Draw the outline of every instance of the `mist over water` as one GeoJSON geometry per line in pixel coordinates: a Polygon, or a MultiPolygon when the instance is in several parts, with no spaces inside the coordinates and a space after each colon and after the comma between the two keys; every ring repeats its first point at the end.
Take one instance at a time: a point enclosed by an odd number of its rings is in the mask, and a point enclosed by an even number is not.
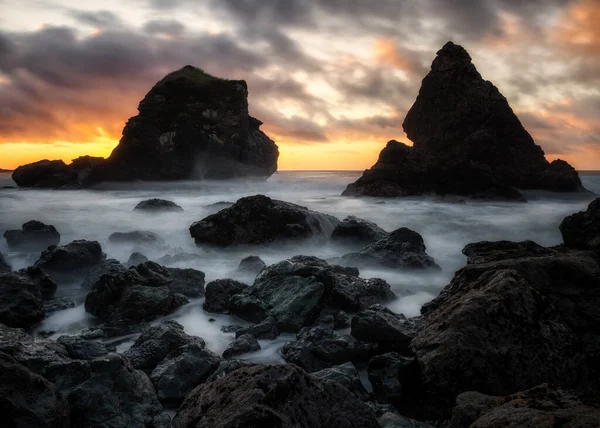
{"type": "MultiPolygon", "coordinates": [[[[199,258],[167,266],[195,268],[206,273],[206,281],[229,277],[251,283],[253,278],[236,277],[235,271],[241,259],[249,255],[259,255],[268,265],[299,254],[312,255],[326,259],[341,256],[351,250],[332,245],[304,244],[282,248],[257,247],[220,251],[197,248],[187,229],[193,223],[225,207],[218,202],[233,202],[242,197],[259,193],[335,216],[341,219],[351,214],[374,222],[387,231],[402,227],[413,229],[423,236],[428,252],[442,268],[441,272],[424,273],[371,270],[361,270],[362,278],[381,277],[389,282],[398,298],[387,306],[408,316],[418,315],[422,304],[432,299],[451,279],[455,271],[464,265],[466,259],[460,251],[467,243],[485,240],[532,240],[542,245],[555,245],[562,242],[558,226],[565,216],[586,208],[592,196],[585,198],[543,193],[527,193],[528,203],[484,202],[453,203],[440,201],[434,197],[399,199],[367,198],[350,198],[340,196],[346,185],[361,176],[360,171],[302,172],[282,171],[263,181],[192,182],[105,184],[94,189],[64,191],[25,189],[5,189],[1,186],[15,186],[8,174],[0,174],[0,234],[6,229],[19,229],[24,222],[35,219],[55,226],[61,234],[61,245],[76,239],[98,240],[108,257],[125,263],[133,251],[140,251],[152,261],[167,254],[187,253],[198,254],[199,258]],[[112,243],[107,240],[111,233],[147,230],[155,232],[164,240],[163,244],[139,247],[112,243]],[[183,212],[152,214],[132,210],[141,200],[158,197],[173,201],[184,208],[183,212]]],[[[202,298],[182,307],[168,318],[174,318],[184,326],[187,333],[203,337],[211,350],[220,354],[235,335],[219,331],[222,326],[233,324],[246,325],[244,321],[223,315],[205,313],[202,309],[202,298]]],[[[96,323],[82,308],[86,292],[78,283],[59,283],[58,296],[69,296],[76,301],[77,307],[49,314],[35,332],[53,331],[52,337],[77,332],[96,323]]],[[[273,341],[261,341],[262,350],[242,357],[255,361],[266,362],[281,361],[278,350],[293,335],[283,335],[273,341]]],[[[34,264],[39,255],[9,253],[5,240],[0,239],[0,248],[15,270],[34,264]]],[[[600,175],[582,175],[583,186],[596,193],[600,193],[600,175]]],[[[125,350],[133,342],[134,335],[119,344],[119,350],[125,350]]]]}

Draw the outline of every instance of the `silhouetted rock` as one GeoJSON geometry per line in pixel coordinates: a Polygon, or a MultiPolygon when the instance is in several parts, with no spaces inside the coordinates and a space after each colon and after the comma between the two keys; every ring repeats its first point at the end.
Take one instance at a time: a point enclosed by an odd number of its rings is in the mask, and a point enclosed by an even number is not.
{"type": "Polygon", "coordinates": [[[106,257],[100,245],[97,241],[76,240],[62,246],[52,246],[42,252],[39,260],[34,264],[52,276],[72,278],[86,275],[95,267],[102,263],[106,257]]]}
{"type": "Polygon", "coordinates": [[[8,273],[12,271],[12,267],[11,266],[5,258],[3,254],[0,251],[0,273],[8,273]]]}
{"type": "Polygon", "coordinates": [[[60,243],[60,235],[54,226],[45,224],[35,220],[22,224],[22,230],[6,230],[3,235],[7,242],[8,247],[12,250],[19,251],[41,252],[49,247],[60,243]]]}
{"type": "Polygon", "coordinates": [[[76,186],[77,182],[77,175],[75,171],[68,166],[61,160],[46,160],[48,159],[20,166],[12,172],[12,179],[21,187],[58,188],[76,186]]]}
{"type": "Polygon", "coordinates": [[[260,366],[241,368],[218,380],[201,385],[191,392],[181,406],[173,421],[173,428],[221,428],[237,426],[242,427],[276,427],[287,428],[296,427],[327,428],[333,427],[342,428],[380,428],[371,410],[346,389],[335,382],[325,382],[310,376],[296,366],[289,365],[260,366]]]}
{"type": "Polygon", "coordinates": [[[326,368],[311,374],[313,376],[324,381],[326,380],[336,382],[343,386],[355,395],[360,401],[366,401],[370,399],[370,395],[366,390],[361,381],[359,373],[355,366],[350,361],[330,368],[326,368]]]}
{"type": "Polygon", "coordinates": [[[228,312],[230,298],[235,295],[243,292],[249,285],[230,279],[218,279],[211,282],[206,285],[205,294],[205,300],[202,308],[208,312],[221,313],[228,312]]]}
{"type": "Polygon", "coordinates": [[[198,246],[204,245],[227,246],[244,244],[249,245],[294,242],[309,239],[324,241],[328,239],[333,229],[339,221],[335,217],[309,210],[305,207],[282,201],[272,199],[263,195],[256,195],[239,199],[234,205],[195,223],[190,226],[190,233],[198,246]]]}
{"type": "Polygon", "coordinates": [[[380,228],[374,223],[352,216],[348,216],[335,227],[332,233],[331,238],[332,241],[345,245],[357,246],[361,247],[383,239],[388,236],[389,233],[380,228]]]}
{"type": "Polygon", "coordinates": [[[182,211],[183,211],[183,208],[171,201],[160,199],[154,198],[152,199],[144,200],[137,204],[133,211],[138,210],[152,212],[182,211]]]}
{"type": "Polygon", "coordinates": [[[600,197],[591,202],[586,211],[573,214],[565,218],[560,225],[560,230],[562,234],[565,245],[575,248],[600,251],[600,197]]]}
{"type": "Polygon", "coordinates": [[[341,258],[341,262],[346,265],[361,267],[380,267],[394,269],[428,269],[430,268],[439,269],[433,258],[426,253],[426,248],[422,237],[419,233],[403,227],[393,231],[384,238],[368,245],[358,252],[346,254],[341,258]]]}
{"type": "Polygon", "coordinates": [[[261,349],[260,345],[257,340],[253,335],[249,334],[245,334],[238,337],[232,342],[226,348],[223,353],[223,358],[227,359],[243,354],[250,352],[257,351],[261,349]]]}
{"type": "Polygon", "coordinates": [[[436,193],[440,195],[453,194],[483,198],[523,200],[523,195],[516,189],[542,189],[563,192],[573,192],[583,190],[578,174],[568,163],[558,160],[550,163],[545,159],[543,150],[536,145],[508,104],[506,99],[491,82],[484,80],[474,66],[468,53],[460,46],[449,41],[437,54],[429,73],[423,80],[418,97],[406,116],[403,127],[409,139],[415,144],[411,147],[393,140],[383,149],[376,164],[345,190],[343,195],[404,196],[436,193]]]}

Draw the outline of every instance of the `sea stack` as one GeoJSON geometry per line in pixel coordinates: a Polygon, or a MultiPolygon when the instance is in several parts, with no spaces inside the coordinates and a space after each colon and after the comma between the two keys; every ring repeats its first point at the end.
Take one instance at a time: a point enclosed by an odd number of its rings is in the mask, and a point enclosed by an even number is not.
{"type": "Polygon", "coordinates": [[[278,148],[274,142],[258,128],[263,123],[248,114],[248,91],[246,82],[242,80],[228,80],[214,77],[195,67],[188,65],[164,77],[151,89],[138,106],[139,114],[129,119],[124,128],[121,140],[108,159],[102,161],[94,160],[93,164],[86,165],[85,174],[80,174],[81,166],[74,162],[68,166],[60,162],[59,180],[56,169],[49,169],[47,165],[55,165],[48,161],[21,166],[13,174],[13,178],[21,187],[84,187],[103,181],[126,181],[139,180],[158,181],[192,179],[225,179],[239,177],[258,177],[267,178],[277,170],[278,148]]]}
{"type": "Polygon", "coordinates": [[[477,198],[508,199],[516,200],[524,199],[518,189],[541,189],[560,192],[584,191],[577,172],[565,161],[557,160],[550,163],[545,159],[543,151],[524,128],[504,97],[492,83],[483,79],[472,62],[470,56],[464,48],[449,41],[437,54],[429,73],[423,80],[417,99],[407,114],[403,124],[406,134],[414,143],[412,147],[393,140],[383,149],[376,164],[345,190],[342,195],[360,195],[396,197],[428,194],[469,196],[477,198]]]}

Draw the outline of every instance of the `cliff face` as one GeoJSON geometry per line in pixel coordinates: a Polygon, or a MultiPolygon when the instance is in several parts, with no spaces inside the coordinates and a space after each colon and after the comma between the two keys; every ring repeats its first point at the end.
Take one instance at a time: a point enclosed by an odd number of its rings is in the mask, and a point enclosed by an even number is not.
{"type": "MultiPolygon", "coordinates": [[[[102,181],[205,179],[220,179],[251,176],[267,178],[277,170],[278,149],[274,142],[258,128],[262,123],[248,115],[247,86],[245,81],[227,80],[211,76],[192,66],[187,66],[166,76],[153,87],[139,104],[139,114],[129,119],[123,130],[123,135],[119,144],[106,161],[96,163],[86,170],[86,174],[64,174],[70,178],[67,185],[88,185],[102,181]]],[[[33,170],[30,165],[23,167],[16,183],[23,186],[35,186],[38,180],[22,179],[24,170],[33,170]]],[[[74,168],[75,163],[64,167],[74,168]]]]}
{"type": "Polygon", "coordinates": [[[582,189],[578,174],[568,163],[561,161],[547,162],[543,151],[524,128],[504,97],[492,83],[483,79],[473,64],[467,50],[449,41],[437,54],[429,73],[423,80],[417,99],[407,114],[403,124],[406,134],[415,144],[411,147],[391,140],[380,155],[379,161],[356,182],[348,186],[344,195],[402,196],[429,193],[450,194],[517,199],[522,197],[517,189],[543,189],[557,191],[576,191],[582,189]]]}

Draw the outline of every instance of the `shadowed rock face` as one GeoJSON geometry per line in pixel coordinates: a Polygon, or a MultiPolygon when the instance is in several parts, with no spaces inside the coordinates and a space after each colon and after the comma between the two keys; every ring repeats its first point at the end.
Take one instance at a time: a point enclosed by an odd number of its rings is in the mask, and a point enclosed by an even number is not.
{"type": "Polygon", "coordinates": [[[481,198],[522,199],[518,189],[541,189],[564,192],[583,190],[577,173],[569,164],[561,160],[550,163],[544,158],[544,153],[524,128],[504,97],[492,83],[483,79],[473,64],[467,50],[449,41],[437,54],[429,73],[424,79],[417,99],[407,114],[403,126],[407,135],[414,143],[413,147],[391,140],[380,154],[378,162],[359,179],[345,190],[344,195],[405,196],[431,193],[468,195],[481,198]]]}
{"type": "Polygon", "coordinates": [[[211,179],[222,179],[238,177],[268,177],[277,170],[278,149],[274,142],[258,128],[263,123],[248,114],[248,92],[246,82],[242,80],[226,80],[211,76],[192,66],[187,66],[166,76],[151,89],[138,106],[139,114],[129,119],[123,130],[123,135],[118,145],[107,160],[88,157],[79,158],[68,166],[61,161],[43,161],[19,167],[13,174],[13,178],[18,185],[24,187],[74,187],[90,185],[102,181],[161,180],[177,180],[198,178],[211,179]]]}

